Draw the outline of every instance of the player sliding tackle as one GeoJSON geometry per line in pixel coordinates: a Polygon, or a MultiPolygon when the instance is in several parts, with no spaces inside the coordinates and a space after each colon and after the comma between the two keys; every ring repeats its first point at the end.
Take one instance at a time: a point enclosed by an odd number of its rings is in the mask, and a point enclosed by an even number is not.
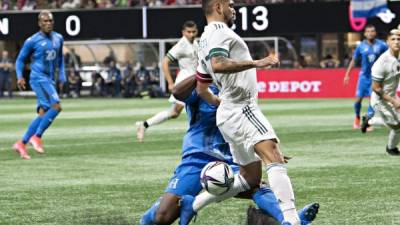
{"type": "MultiPolygon", "coordinates": [[[[186,195],[186,201],[189,197],[187,195],[196,196],[202,189],[200,182],[200,173],[204,166],[213,161],[222,161],[228,163],[238,173],[238,166],[232,162],[232,156],[230,152],[228,143],[225,142],[219,130],[216,126],[216,112],[217,108],[200,98],[194,89],[196,82],[193,76],[184,80],[174,88],[174,96],[179,100],[184,101],[189,123],[189,128],[184,138],[182,149],[182,158],[181,162],[177,167],[164,194],[142,217],[140,223],[141,225],[166,224],[171,224],[178,218],[180,211],[179,202],[182,196],[186,195]]],[[[242,193],[240,197],[245,197],[253,200],[263,212],[270,215],[280,222],[283,223],[283,216],[276,198],[272,191],[266,187],[261,187],[251,193],[242,193]]],[[[310,204],[302,209],[299,213],[303,225],[308,224],[314,219],[318,209],[318,204],[310,204]]],[[[210,90],[216,95],[219,91],[215,86],[210,86],[210,90]]]]}
{"type": "Polygon", "coordinates": [[[199,43],[200,47],[198,54],[199,62],[197,80],[197,93],[210,104],[219,105],[216,122],[225,140],[229,143],[234,162],[240,165],[240,173],[236,177],[231,189],[223,195],[217,196],[204,192],[194,199],[190,196],[184,196],[182,201],[181,220],[181,225],[187,225],[198,210],[211,203],[220,201],[235,196],[239,193],[251,190],[259,186],[262,176],[262,160],[266,165],[266,169],[270,186],[278,200],[285,222],[282,224],[301,225],[300,220],[296,210],[293,189],[284,164],[284,158],[278,146],[279,140],[270,124],[257,105],[257,89],[256,68],[271,67],[279,65],[279,60],[274,56],[270,56],[257,61],[252,59],[246,44],[237,34],[230,29],[235,19],[234,0],[203,0],[202,5],[208,24],[205,28],[199,43]],[[213,80],[220,90],[220,98],[208,91],[209,85],[213,80]]]}

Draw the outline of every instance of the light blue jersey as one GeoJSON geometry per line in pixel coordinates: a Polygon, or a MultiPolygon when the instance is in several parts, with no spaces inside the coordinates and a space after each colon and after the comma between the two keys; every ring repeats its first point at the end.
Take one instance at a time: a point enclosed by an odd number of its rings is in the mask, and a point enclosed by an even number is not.
{"type": "Polygon", "coordinates": [[[24,62],[30,57],[31,61],[30,65],[31,71],[30,76],[30,80],[35,81],[50,80],[54,81],[55,77],[55,73],[58,68],[59,74],[59,78],[60,82],[64,83],[66,81],[64,65],[63,51],[62,51],[64,39],[63,39],[62,35],[54,31],[47,35],[40,31],[27,38],[17,58],[16,63],[16,72],[18,80],[23,76],[24,62]]]}
{"type": "MultiPolygon", "coordinates": [[[[233,163],[231,152],[230,154],[229,144],[225,142],[216,124],[216,113],[217,107],[209,104],[197,95],[195,89],[190,96],[184,101],[189,122],[189,128],[183,140],[182,153],[182,160],[175,170],[174,175],[171,179],[165,191],[166,192],[175,194],[179,196],[186,195],[197,195],[202,189],[200,181],[200,174],[205,165],[214,161],[223,161],[229,164],[235,172],[239,171],[239,166],[233,163]]],[[[210,90],[215,94],[218,94],[218,89],[214,86],[210,86],[210,90]]]]}
{"type": "MultiPolygon", "coordinates": [[[[216,113],[217,107],[209,104],[197,95],[196,91],[193,91],[191,95],[185,101],[185,105],[190,127],[189,128],[183,140],[182,155],[184,157],[190,154],[197,153],[203,153],[208,155],[225,161],[228,160],[233,160],[229,148],[229,144],[225,142],[216,124],[216,113]]],[[[210,90],[217,95],[219,91],[215,86],[210,86],[210,90]]]]}
{"type": "Polygon", "coordinates": [[[374,42],[371,46],[367,40],[362,41],[357,47],[355,50],[353,57],[356,62],[361,62],[361,65],[360,78],[362,77],[366,78],[370,80],[371,78],[371,70],[372,66],[374,63],[382,53],[386,51],[388,48],[385,42],[381,40],[377,39],[376,38],[374,42]]]}

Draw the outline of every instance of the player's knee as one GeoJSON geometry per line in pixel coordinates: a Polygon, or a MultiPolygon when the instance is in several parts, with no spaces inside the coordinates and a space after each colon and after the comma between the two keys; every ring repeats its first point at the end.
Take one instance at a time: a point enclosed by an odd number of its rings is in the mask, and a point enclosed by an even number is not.
{"type": "Polygon", "coordinates": [[[60,112],[62,111],[62,108],[60,104],[56,104],[52,106],[52,108],[60,112]]]}
{"type": "Polygon", "coordinates": [[[157,212],[154,223],[158,225],[171,224],[173,221],[172,214],[167,210],[159,209],[157,212]]]}
{"type": "Polygon", "coordinates": [[[174,110],[173,110],[170,115],[171,118],[174,119],[178,117],[179,117],[180,113],[174,110]]]}

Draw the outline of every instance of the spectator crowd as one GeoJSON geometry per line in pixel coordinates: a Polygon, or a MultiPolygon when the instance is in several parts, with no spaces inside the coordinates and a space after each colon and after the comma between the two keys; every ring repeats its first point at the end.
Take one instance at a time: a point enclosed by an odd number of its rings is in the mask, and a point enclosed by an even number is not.
{"type": "MultiPolygon", "coordinates": [[[[150,66],[146,66],[139,62],[134,66],[131,62],[127,62],[121,65],[116,57],[114,52],[110,51],[109,55],[105,57],[102,63],[96,70],[91,72],[90,83],[91,81],[90,92],[90,96],[95,97],[124,97],[128,98],[133,97],[163,97],[165,94],[160,87],[160,72],[157,63],[154,63],[150,66]]],[[[68,97],[77,98],[81,96],[81,92],[83,80],[80,74],[88,71],[82,70],[81,58],[72,47],[65,56],[65,60],[67,80],[60,91],[62,97],[68,97]]]]}

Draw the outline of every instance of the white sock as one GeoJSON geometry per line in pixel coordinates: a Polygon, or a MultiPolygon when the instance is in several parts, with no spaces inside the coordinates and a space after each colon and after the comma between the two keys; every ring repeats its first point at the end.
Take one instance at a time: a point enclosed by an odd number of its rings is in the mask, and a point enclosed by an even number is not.
{"type": "Polygon", "coordinates": [[[234,181],[230,189],[225,193],[219,196],[213,195],[205,191],[198,195],[196,197],[193,203],[193,207],[194,211],[198,212],[200,210],[204,207],[214,202],[218,202],[222,201],[231,197],[233,197],[242,192],[245,191],[249,190],[250,188],[247,182],[240,174],[236,174],[234,177],[234,181]]]}
{"type": "Polygon", "coordinates": [[[400,139],[400,130],[395,130],[391,129],[389,135],[388,142],[388,146],[386,146],[390,149],[392,149],[396,148],[399,143],[400,139]]]}
{"type": "Polygon", "coordinates": [[[148,126],[152,126],[163,122],[170,119],[170,112],[171,111],[167,110],[158,113],[152,117],[146,120],[148,126]]]}
{"type": "Polygon", "coordinates": [[[277,163],[269,164],[267,167],[268,180],[271,188],[279,202],[280,207],[283,213],[284,219],[285,221],[289,222],[293,225],[300,225],[300,220],[297,213],[295,205],[295,200],[293,190],[290,179],[287,174],[287,171],[283,164],[277,163]]]}
{"type": "Polygon", "coordinates": [[[375,116],[371,118],[368,122],[369,125],[379,126],[383,126],[385,125],[384,120],[380,117],[375,117],[375,116]]]}

